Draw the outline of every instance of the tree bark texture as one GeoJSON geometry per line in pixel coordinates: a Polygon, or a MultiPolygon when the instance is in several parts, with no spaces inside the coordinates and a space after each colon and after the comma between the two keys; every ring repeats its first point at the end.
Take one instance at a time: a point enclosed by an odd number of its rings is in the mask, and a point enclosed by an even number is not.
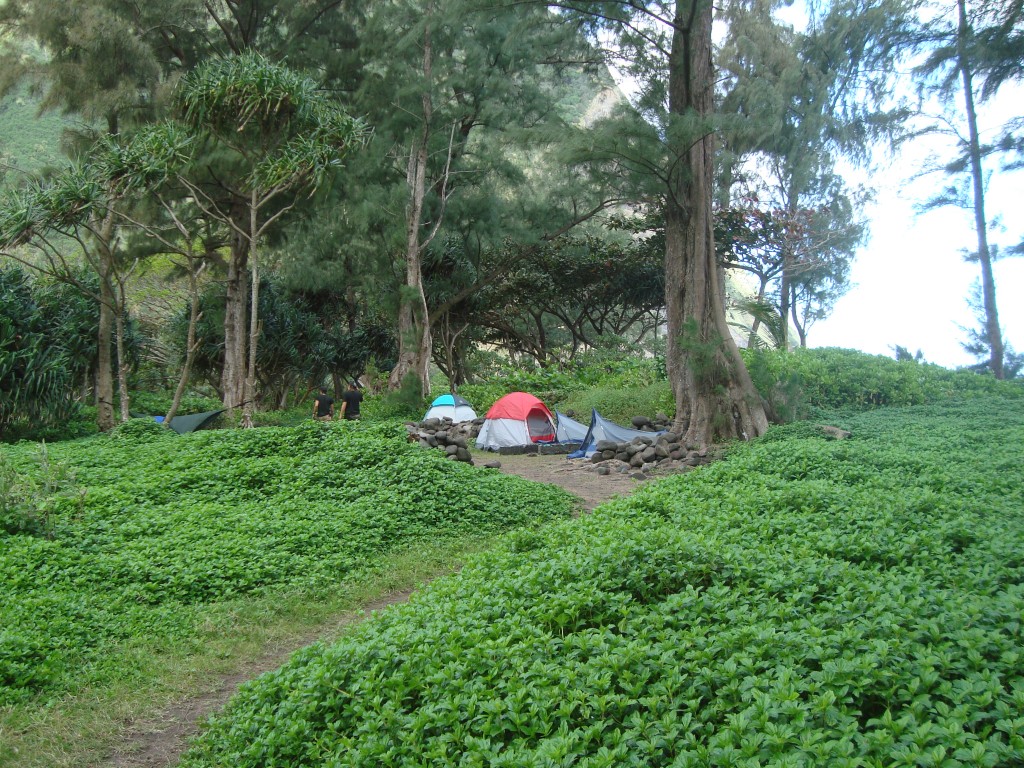
{"type": "Polygon", "coordinates": [[[406,214],[407,233],[405,254],[406,268],[406,280],[400,299],[398,322],[399,350],[398,359],[389,377],[388,387],[391,391],[400,388],[407,375],[414,374],[420,382],[421,394],[425,397],[430,394],[429,367],[432,351],[432,342],[429,313],[423,285],[420,236],[426,187],[427,163],[432,114],[432,97],[430,93],[432,54],[429,28],[425,31],[423,60],[424,92],[422,99],[423,115],[422,133],[411,149],[407,169],[407,182],[410,196],[406,214]]]}
{"type": "Polygon", "coordinates": [[[96,387],[97,426],[100,431],[105,432],[115,427],[114,404],[114,381],[112,347],[116,301],[114,285],[114,255],[111,249],[114,226],[113,214],[109,211],[99,226],[98,240],[97,244],[100,300],[99,305],[96,387]]]}
{"type": "Polygon", "coordinates": [[[990,367],[996,379],[1005,379],[1004,362],[1004,346],[998,316],[995,282],[991,254],[987,237],[987,223],[985,215],[984,180],[981,161],[982,157],[973,89],[971,61],[966,47],[971,32],[966,9],[966,0],[958,0],[958,65],[963,86],[969,137],[969,151],[973,189],[973,208],[978,247],[978,257],[982,274],[982,295],[985,318],[985,330],[990,352],[990,367]]]}
{"type": "Polygon", "coordinates": [[[114,320],[114,292],[112,284],[110,259],[107,254],[101,254],[99,282],[100,294],[97,345],[96,401],[97,405],[97,427],[103,433],[115,427],[112,345],[114,320]]]}
{"type": "Polygon", "coordinates": [[[248,359],[243,390],[243,412],[242,427],[251,429],[254,425],[254,416],[256,393],[256,363],[258,340],[260,329],[258,311],[259,289],[259,272],[257,242],[258,234],[258,195],[254,190],[251,194],[249,209],[250,214],[248,243],[250,257],[249,261],[251,280],[251,302],[248,338],[248,359]]]}
{"type": "Polygon", "coordinates": [[[224,361],[221,381],[224,407],[230,414],[244,403],[244,384],[246,368],[246,322],[248,309],[249,287],[246,278],[249,244],[243,236],[235,232],[231,239],[231,248],[226,281],[226,299],[224,323],[224,361]]]}
{"type": "MultiPolygon", "coordinates": [[[[667,364],[676,404],[675,428],[683,433],[685,441],[702,447],[719,440],[737,438],[750,439],[764,433],[768,425],[764,410],[726,322],[723,277],[714,250],[712,210],[714,145],[710,127],[699,137],[669,140],[675,159],[665,199],[666,243],[665,264],[668,343],[667,364]]],[[[711,56],[712,5],[709,0],[677,2],[669,70],[669,108],[672,116],[710,116],[713,110],[713,72],[711,56]]]]}

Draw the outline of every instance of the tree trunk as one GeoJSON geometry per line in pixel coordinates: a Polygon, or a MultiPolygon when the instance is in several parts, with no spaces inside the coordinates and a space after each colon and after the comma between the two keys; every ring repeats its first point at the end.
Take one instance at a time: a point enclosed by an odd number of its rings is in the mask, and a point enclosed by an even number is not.
{"type": "Polygon", "coordinates": [[[244,404],[244,383],[246,367],[246,324],[249,296],[246,278],[249,245],[245,237],[235,232],[231,239],[231,248],[226,285],[226,299],[224,325],[224,360],[221,381],[224,408],[230,413],[244,404]]]}
{"type": "Polygon", "coordinates": [[[100,297],[99,308],[96,386],[97,424],[99,431],[106,432],[113,428],[115,424],[113,400],[114,396],[112,346],[116,300],[113,282],[115,267],[111,244],[114,228],[113,213],[108,211],[105,217],[99,224],[97,239],[99,284],[100,297]]]}
{"type": "Polygon", "coordinates": [[[203,267],[195,269],[193,263],[189,262],[189,273],[190,311],[186,345],[186,355],[170,408],[165,416],[164,425],[169,427],[179,408],[183,395],[188,383],[197,347],[195,336],[198,323],[201,316],[198,277],[203,267]]]}
{"type": "Polygon", "coordinates": [[[115,334],[117,377],[120,411],[120,421],[125,422],[130,419],[130,395],[127,380],[128,363],[127,363],[124,343],[125,329],[125,308],[122,295],[118,302],[118,310],[115,314],[115,334]]]}
{"type": "Polygon", "coordinates": [[[100,273],[100,290],[96,384],[97,426],[101,432],[110,431],[115,425],[113,400],[114,396],[112,348],[112,340],[114,320],[114,292],[111,284],[109,259],[101,256],[100,273]]]}
{"type": "MultiPolygon", "coordinates": [[[[727,326],[721,269],[715,256],[712,214],[714,136],[709,126],[702,137],[679,141],[674,148],[679,162],[669,181],[665,203],[666,239],[666,304],[668,329],[667,364],[676,404],[675,428],[683,433],[685,442],[705,447],[716,440],[736,438],[750,439],[764,433],[769,425],[761,402],[727,326]]],[[[669,74],[669,108],[672,118],[696,116],[704,119],[713,113],[713,79],[711,56],[712,5],[709,0],[677,2],[669,74]]]]}
{"type": "Polygon", "coordinates": [[[425,91],[422,98],[423,112],[422,134],[411,149],[407,169],[407,182],[411,199],[407,208],[406,281],[401,294],[398,322],[399,357],[389,377],[388,387],[391,391],[400,388],[406,377],[411,374],[419,380],[422,397],[430,394],[429,370],[432,348],[432,343],[429,314],[423,286],[420,235],[425,194],[432,102],[429,90],[432,55],[429,32],[425,33],[423,60],[425,91]]]}
{"type": "Polygon", "coordinates": [[[257,225],[258,205],[257,195],[255,191],[251,194],[250,204],[249,239],[251,286],[251,302],[248,347],[248,360],[243,391],[243,412],[242,427],[252,429],[256,392],[256,368],[257,346],[260,329],[258,313],[259,287],[259,274],[257,245],[258,229],[257,225]]]}
{"type": "Polygon", "coordinates": [[[966,10],[966,0],[957,0],[959,17],[957,39],[958,61],[964,94],[969,137],[969,151],[973,189],[973,205],[978,248],[978,259],[981,266],[983,307],[985,315],[985,334],[989,345],[990,357],[989,367],[997,379],[1004,379],[1004,346],[998,316],[994,275],[991,254],[987,238],[987,223],[985,215],[984,178],[981,162],[982,158],[973,90],[971,63],[967,49],[967,43],[971,33],[966,10]]]}

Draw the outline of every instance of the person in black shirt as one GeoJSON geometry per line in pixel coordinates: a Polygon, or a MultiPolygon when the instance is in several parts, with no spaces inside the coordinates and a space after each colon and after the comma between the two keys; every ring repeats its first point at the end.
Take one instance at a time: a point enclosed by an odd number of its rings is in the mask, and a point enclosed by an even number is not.
{"type": "Polygon", "coordinates": [[[360,404],[363,398],[362,393],[359,391],[356,383],[350,382],[348,390],[342,394],[342,404],[339,418],[343,418],[347,420],[358,420],[360,417],[360,404]]]}
{"type": "Polygon", "coordinates": [[[327,391],[325,387],[321,387],[318,394],[314,400],[313,409],[313,419],[321,421],[332,421],[334,414],[334,400],[327,395],[327,391]]]}

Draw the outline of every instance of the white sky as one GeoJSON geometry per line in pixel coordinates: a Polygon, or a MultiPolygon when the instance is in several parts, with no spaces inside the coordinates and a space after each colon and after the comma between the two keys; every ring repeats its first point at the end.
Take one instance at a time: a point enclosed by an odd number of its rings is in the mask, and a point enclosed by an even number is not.
{"type": "MultiPolygon", "coordinates": [[[[808,336],[809,346],[843,346],[871,353],[892,355],[892,345],[901,344],[913,353],[920,349],[927,360],[950,368],[977,362],[959,346],[966,336],[959,326],[977,327],[967,301],[974,281],[980,279],[980,266],[963,262],[961,252],[976,249],[972,211],[949,207],[915,215],[914,202],[923,200],[947,181],[940,173],[912,181],[912,177],[922,166],[928,151],[941,148],[937,139],[920,139],[906,147],[898,159],[877,170],[865,183],[876,191],[877,199],[866,212],[872,236],[854,260],[851,275],[852,289],[839,300],[831,317],[812,326],[808,336]]],[[[995,158],[984,167],[992,173],[987,192],[986,209],[988,219],[1001,218],[1001,226],[989,231],[990,243],[1006,248],[1024,240],[1024,217],[1020,214],[1024,195],[1024,173],[1000,172],[995,158]]],[[[997,305],[1005,338],[1017,351],[1024,351],[1024,299],[1019,295],[1024,282],[1024,258],[1007,258],[996,262],[997,305]]],[[[1024,103],[1024,87],[1001,92],[998,103],[987,111],[999,122],[1020,111],[1019,105],[1024,103]]]]}

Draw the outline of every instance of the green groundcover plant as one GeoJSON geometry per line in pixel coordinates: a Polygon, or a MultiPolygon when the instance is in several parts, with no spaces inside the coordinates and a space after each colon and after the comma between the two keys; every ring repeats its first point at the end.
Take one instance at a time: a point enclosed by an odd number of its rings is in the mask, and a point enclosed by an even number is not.
{"type": "MultiPolygon", "coordinates": [[[[157,649],[164,642],[186,642],[194,635],[202,607],[219,601],[298,590],[317,595],[412,542],[499,531],[571,514],[571,498],[560,490],[445,460],[440,454],[408,444],[402,426],[307,423],[295,428],[202,432],[180,436],[140,418],[120,426],[109,435],[48,447],[49,475],[62,466],[61,483],[46,500],[46,527],[8,524],[0,532],[0,706],[36,698],[43,701],[86,684],[124,663],[118,649],[141,642],[157,649]]],[[[4,447],[0,463],[10,482],[1,483],[3,512],[9,516],[37,510],[43,500],[15,489],[40,487],[29,482],[39,471],[37,446],[4,447]]]]}
{"type": "Polygon", "coordinates": [[[504,547],[482,554],[462,570],[362,626],[338,644],[306,648],[284,667],[247,685],[186,755],[183,766],[731,766],[1005,766],[1024,764],[1024,411],[1019,399],[979,398],[966,403],[874,410],[842,419],[852,438],[832,441],[799,426],[785,427],[770,440],[735,448],[724,462],[649,485],[577,522],[510,534],[504,547]]]}

